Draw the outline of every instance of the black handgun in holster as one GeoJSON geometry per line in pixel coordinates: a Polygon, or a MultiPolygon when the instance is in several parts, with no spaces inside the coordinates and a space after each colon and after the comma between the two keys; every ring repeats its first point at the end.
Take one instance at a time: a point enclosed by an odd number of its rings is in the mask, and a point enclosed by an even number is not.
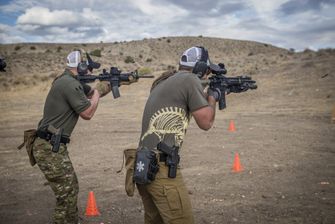
{"type": "Polygon", "coordinates": [[[156,148],[167,156],[166,159],[165,164],[169,167],[168,176],[170,178],[176,178],[177,168],[180,161],[179,151],[179,147],[176,146],[170,147],[163,142],[159,142],[156,148]]]}
{"type": "Polygon", "coordinates": [[[50,141],[51,146],[52,144],[52,152],[57,153],[59,150],[63,133],[64,129],[62,128],[57,129],[55,128],[51,125],[49,125],[47,129],[52,135],[50,141]]]}

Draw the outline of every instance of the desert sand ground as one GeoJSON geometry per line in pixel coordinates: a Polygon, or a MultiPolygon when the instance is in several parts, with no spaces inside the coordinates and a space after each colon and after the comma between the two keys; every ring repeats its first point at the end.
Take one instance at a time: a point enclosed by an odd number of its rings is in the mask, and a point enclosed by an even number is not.
{"type": "MultiPolygon", "coordinates": [[[[182,51],[194,45],[203,45],[208,48],[212,61],[217,63],[224,60],[230,76],[249,74],[257,81],[258,90],[227,95],[227,109],[217,112],[214,127],[208,131],[201,131],[192,120],[188,129],[181,154],[181,168],[192,202],[196,223],[319,223],[330,224],[335,222],[335,124],[331,123],[331,114],[335,104],[335,51],[331,49],[296,53],[266,44],[244,41],[196,37],[173,37],[121,43],[80,44],[34,44],[0,45],[0,54],[5,56],[8,65],[7,72],[0,74],[0,141],[0,224],[50,223],[55,201],[52,191],[37,166],[31,167],[24,149],[19,152],[16,148],[23,139],[23,131],[35,127],[41,118],[45,99],[53,77],[64,69],[64,55],[77,46],[90,50],[103,49],[101,57],[94,57],[106,68],[115,64],[127,72],[139,67],[147,67],[156,76],[168,68],[175,66],[182,51]],[[239,153],[243,172],[231,172],[235,153],[239,153]],[[124,62],[125,56],[132,56],[136,62],[128,64],[124,62]],[[230,121],[234,121],[236,132],[228,131],[230,121]]],[[[79,180],[80,190],[78,203],[81,223],[143,223],[143,208],[138,192],[130,199],[124,191],[124,172],[116,173],[121,167],[123,149],[138,144],[141,127],[141,118],[152,80],[145,79],[131,85],[120,87],[121,97],[114,100],[111,94],[101,99],[95,117],[90,121],[80,120],[72,135],[69,152],[79,180]],[[89,190],[94,192],[101,216],[92,218],[84,216],[89,190]]]]}

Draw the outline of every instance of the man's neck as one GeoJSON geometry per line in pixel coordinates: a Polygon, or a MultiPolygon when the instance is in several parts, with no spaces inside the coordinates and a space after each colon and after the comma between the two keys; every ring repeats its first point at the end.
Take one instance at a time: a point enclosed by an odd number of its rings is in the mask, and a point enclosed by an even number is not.
{"type": "Polygon", "coordinates": [[[71,68],[67,67],[66,69],[71,72],[73,76],[77,76],[78,75],[77,68],[71,68]]]}

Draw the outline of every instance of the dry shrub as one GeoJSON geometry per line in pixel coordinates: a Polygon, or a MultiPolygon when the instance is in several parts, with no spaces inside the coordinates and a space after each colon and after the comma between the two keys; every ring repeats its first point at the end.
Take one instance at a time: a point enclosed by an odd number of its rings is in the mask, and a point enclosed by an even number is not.
{"type": "Polygon", "coordinates": [[[135,63],[135,61],[133,57],[129,56],[127,56],[124,61],[126,63],[135,63]]]}
{"type": "Polygon", "coordinates": [[[101,51],[103,50],[99,49],[96,49],[92,51],[89,53],[91,56],[101,57],[101,51]]]}

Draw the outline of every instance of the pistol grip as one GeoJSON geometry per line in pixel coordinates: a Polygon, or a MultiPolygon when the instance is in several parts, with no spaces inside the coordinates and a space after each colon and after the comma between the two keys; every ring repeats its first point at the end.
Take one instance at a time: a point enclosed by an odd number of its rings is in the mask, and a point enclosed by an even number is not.
{"type": "Polygon", "coordinates": [[[222,95],[221,98],[220,97],[218,104],[219,102],[219,110],[225,109],[226,108],[225,93],[226,92],[221,92],[222,95]]]}

